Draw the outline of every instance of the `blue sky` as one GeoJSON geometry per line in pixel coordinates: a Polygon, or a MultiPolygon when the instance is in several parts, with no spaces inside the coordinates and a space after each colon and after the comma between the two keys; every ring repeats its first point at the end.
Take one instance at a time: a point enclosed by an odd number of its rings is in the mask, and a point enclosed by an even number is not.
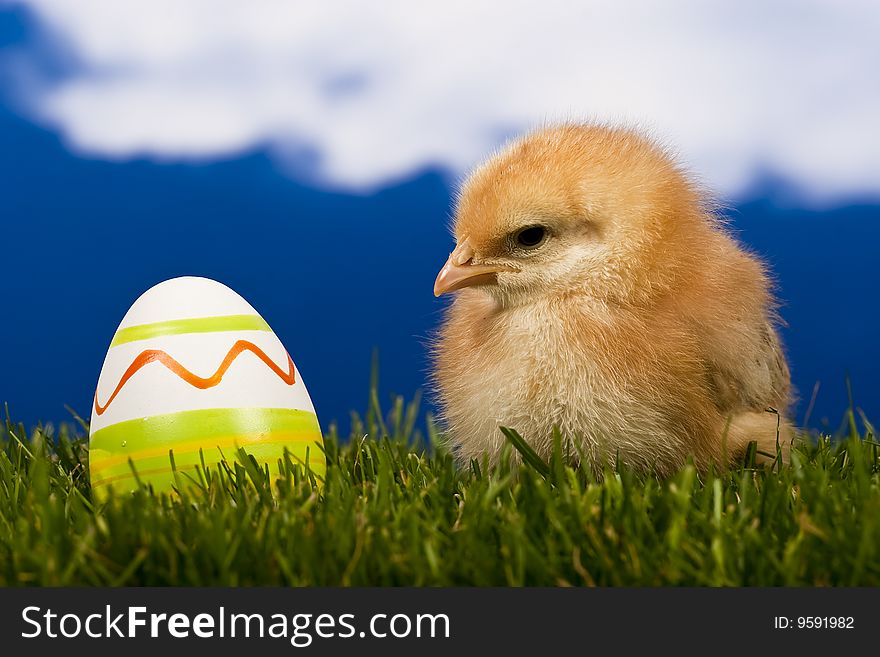
{"type": "Polygon", "coordinates": [[[738,3],[725,10],[699,3],[641,3],[633,16],[622,15],[618,3],[589,3],[573,12],[566,3],[522,3],[502,15],[496,3],[426,3],[417,16],[407,4],[363,15],[356,4],[332,2],[307,10],[285,3],[130,2],[121,15],[117,3],[87,0],[75,4],[0,0],[0,203],[5,320],[0,325],[0,401],[8,401],[13,417],[28,422],[65,419],[64,403],[86,415],[107,344],[130,303],[149,286],[174,275],[195,274],[219,279],[246,297],[274,327],[298,364],[324,424],[365,405],[372,349],[379,348],[384,391],[410,395],[426,385],[426,347],[443,305],[430,294],[434,275],[451,247],[447,226],[456,179],[506,137],[546,120],[582,116],[640,124],[678,149],[684,163],[727,203],[734,228],[776,270],[802,418],[816,381],[822,382],[810,424],[836,427],[847,404],[845,381],[850,376],[857,405],[880,417],[880,348],[876,343],[880,199],[880,85],[876,81],[878,13],[869,3],[783,3],[738,3]]]}

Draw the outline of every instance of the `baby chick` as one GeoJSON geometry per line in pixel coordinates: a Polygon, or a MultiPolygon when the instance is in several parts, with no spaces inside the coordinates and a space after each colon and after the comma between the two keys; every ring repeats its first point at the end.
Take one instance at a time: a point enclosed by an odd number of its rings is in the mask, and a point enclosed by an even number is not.
{"type": "Polygon", "coordinates": [[[698,467],[723,466],[742,456],[750,441],[757,440],[759,452],[775,455],[777,442],[785,447],[792,434],[784,413],[790,402],[790,376],[775,327],[774,301],[763,264],[734,241],[693,184],[664,150],[632,130],[571,124],[540,130],[517,141],[476,169],[459,194],[454,222],[456,246],[435,281],[435,296],[457,291],[435,344],[435,382],[450,440],[462,461],[487,455],[496,460],[506,440],[498,427],[516,428],[541,457],[550,456],[556,426],[597,469],[605,461],[619,459],[638,468],[668,475],[692,457],[698,467]]]}

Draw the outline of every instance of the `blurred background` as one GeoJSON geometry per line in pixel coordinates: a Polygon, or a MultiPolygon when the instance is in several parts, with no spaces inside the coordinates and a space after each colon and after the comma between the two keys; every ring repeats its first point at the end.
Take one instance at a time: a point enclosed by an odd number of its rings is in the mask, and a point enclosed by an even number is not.
{"type": "Polygon", "coordinates": [[[779,284],[786,341],[799,394],[798,421],[835,431],[849,406],[848,380],[855,406],[880,419],[880,347],[877,342],[880,225],[880,4],[873,1],[609,2],[319,2],[204,0],[0,0],[0,260],[2,271],[2,320],[0,324],[0,396],[15,420],[31,424],[68,419],[65,403],[87,418],[95,383],[116,325],[135,298],[156,282],[179,275],[205,275],[229,285],[253,304],[280,336],[301,370],[324,426],[336,419],[347,432],[349,410],[366,408],[372,352],[378,349],[383,403],[393,391],[410,396],[427,387],[428,344],[446,301],[432,298],[433,278],[452,246],[448,226],[456,185],[468,169],[513,135],[551,120],[593,119],[641,126],[677,150],[683,162],[718,196],[741,239],[771,263],[779,284]]]}

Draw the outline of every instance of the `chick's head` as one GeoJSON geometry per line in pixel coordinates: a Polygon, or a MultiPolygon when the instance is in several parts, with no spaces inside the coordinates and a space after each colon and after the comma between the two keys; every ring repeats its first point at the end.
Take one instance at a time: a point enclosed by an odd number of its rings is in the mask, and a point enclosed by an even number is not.
{"type": "Polygon", "coordinates": [[[455,248],[434,283],[436,296],[466,287],[479,287],[502,305],[511,305],[539,298],[587,294],[602,302],[631,301],[658,293],[674,279],[698,250],[706,215],[696,190],[664,151],[633,131],[593,126],[567,125],[538,131],[512,144],[475,171],[460,190],[454,221],[455,248]]]}

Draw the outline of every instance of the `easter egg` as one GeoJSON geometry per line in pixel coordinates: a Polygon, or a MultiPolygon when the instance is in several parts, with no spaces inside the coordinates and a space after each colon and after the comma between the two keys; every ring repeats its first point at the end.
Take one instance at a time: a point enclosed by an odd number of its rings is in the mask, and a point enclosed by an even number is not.
{"type": "Polygon", "coordinates": [[[215,469],[222,460],[234,468],[240,447],[274,475],[279,474],[279,462],[286,456],[323,478],[325,465],[320,427],[311,399],[296,367],[282,343],[258,312],[233,290],[211,279],[184,276],[153,286],[134,302],[115,332],[101,371],[92,408],[89,443],[89,465],[92,487],[99,498],[111,487],[117,492],[136,490],[139,481],[163,492],[192,480],[200,480],[200,468],[215,469]]]}

